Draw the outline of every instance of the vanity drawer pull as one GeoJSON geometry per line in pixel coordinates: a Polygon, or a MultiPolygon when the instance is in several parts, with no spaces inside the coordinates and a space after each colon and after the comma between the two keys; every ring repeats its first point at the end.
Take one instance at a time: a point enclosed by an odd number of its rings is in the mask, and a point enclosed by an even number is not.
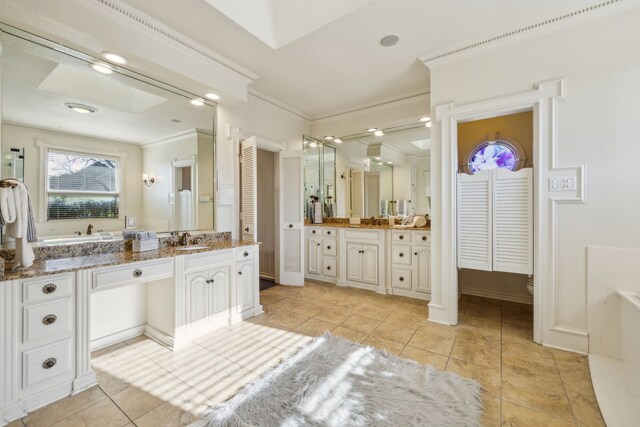
{"type": "Polygon", "coordinates": [[[248,233],[249,231],[249,227],[245,227],[244,231],[248,233]]]}
{"type": "Polygon", "coordinates": [[[50,283],[43,286],[42,291],[45,294],[49,294],[54,293],[57,289],[57,285],[53,284],[54,283],[50,283]]]}
{"type": "Polygon", "coordinates": [[[242,275],[242,271],[240,271],[239,270],[238,275],[242,275]]]}
{"type": "Polygon", "coordinates": [[[417,257],[418,253],[419,252],[414,252],[414,256],[415,254],[417,257]]]}
{"type": "Polygon", "coordinates": [[[316,234],[316,230],[312,230],[312,234],[316,234]]]}
{"type": "Polygon", "coordinates": [[[331,270],[331,266],[327,266],[327,270],[331,270]]]}
{"type": "Polygon", "coordinates": [[[293,224],[289,224],[289,228],[293,228],[293,224]]]}
{"type": "Polygon", "coordinates": [[[425,241],[427,240],[427,236],[422,236],[422,240],[425,241]]]}
{"type": "Polygon", "coordinates": [[[399,279],[402,283],[404,281],[404,277],[400,276],[399,279]]]}
{"type": "Polygon", "coordinates": [[[329,231],[331,230],[327,231],[327,235],[331,235],[331,231],[329,231]]]}
{"type": "Polygon", "coordinates": [[[246,251],[244,251],[243,255],[244,257],[248,257],[249,255],[250,254],[246,251]]]}
{"type": "Polygon", "coordinates": [[[135,269],[133,272],[133,276],[137,278],[141,276],[142,276],[142,270],[140,269],[135,269]]]}
{"type": "Polygon", "coordinates": [[[399,235],[399,239],[402,240],[404,239],[404,235],[399,235]]]}
{"type": "Polygon", "coordinates": [[[54,357],[53,357],[46,359],[42,364],[42,368],[44,369],[48,369],[53,368],[57,363],[57,359],[54,357]]]}
{"type": "Polygon", "coordinates": [[[404,253],[400,252],[399,255],[399,257],[404,257],[404,253]]]}
{"type": "Polygon", "coordinates": [[[44,316],[42,320],[42,323],[46,326],[54,324],[57,320],[57,316],[54,314],[50,314],[45,316],[44,316]]]}
{"type": "Polygon", "coordinates": [[[329,246],[331,245],[327,246],[327,250],[331,250],[331,246],[329,246]]]}
{"type": "Polygon", "coordinates": [[[213,279],[208,279],[207,278],[206,283],[210,284],[214,283],[215,280],[213,279]]]}

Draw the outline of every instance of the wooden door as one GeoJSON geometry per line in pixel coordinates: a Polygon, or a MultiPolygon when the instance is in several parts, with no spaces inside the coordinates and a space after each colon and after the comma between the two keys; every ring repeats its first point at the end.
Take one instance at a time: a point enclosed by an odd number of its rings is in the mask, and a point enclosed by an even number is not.
{"type": "Polygon", "coordinates": [[[305,258],[303,182],[304,161],[302,149],[293,151],[283,151],[279,153],[279,166],[280,190],[279,207],[280,211],[279,220],[280,237],[279,242],[279,279],[281,284],[300,286],[304,285],[305,258]]]}

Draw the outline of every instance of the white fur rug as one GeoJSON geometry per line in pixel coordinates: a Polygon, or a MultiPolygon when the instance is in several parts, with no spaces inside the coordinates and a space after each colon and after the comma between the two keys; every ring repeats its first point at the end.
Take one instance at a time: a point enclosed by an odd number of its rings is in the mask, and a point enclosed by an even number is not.
{"type": "Polygon", "coordinates": [[[479,426],[482,412],[481,387],[477,382],[394,356],[370,347],[362,346],[341,338],[326,334],[317,338],[249,385],[227,402],[214,407],[196,426],[260,427],[329,426],[479,426]]]}

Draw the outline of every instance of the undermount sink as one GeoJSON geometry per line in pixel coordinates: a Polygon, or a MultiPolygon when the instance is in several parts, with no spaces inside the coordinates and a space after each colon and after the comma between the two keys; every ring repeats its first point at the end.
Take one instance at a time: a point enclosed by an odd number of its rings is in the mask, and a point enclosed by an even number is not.
{"type": "Polygon", "coordinates": [[[187,251],[204,249],[208,248],[208,246],[202,245],[198,246],[184,246],[176,248],[176,250],[181,251],[187,251]]]}

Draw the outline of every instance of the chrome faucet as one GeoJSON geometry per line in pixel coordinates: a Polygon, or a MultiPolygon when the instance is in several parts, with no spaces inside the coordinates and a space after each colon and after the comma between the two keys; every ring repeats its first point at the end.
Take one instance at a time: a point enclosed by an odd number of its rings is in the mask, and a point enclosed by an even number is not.
{"type": "Polygon", "coordinates": [[[192,235],[188,232],[184,232],[182,236],[181,236],[179,240],[179,244],[182,246],[188,246],[189,244],[189,239],[191,236],[192,235]]]}
{"type": "Polygon", "coordinates": [[[87,233],[85,234],[90,235],[92,234],[92,232],[93,226],[90,224],[89,224],[87,229],[87,233]]]}

